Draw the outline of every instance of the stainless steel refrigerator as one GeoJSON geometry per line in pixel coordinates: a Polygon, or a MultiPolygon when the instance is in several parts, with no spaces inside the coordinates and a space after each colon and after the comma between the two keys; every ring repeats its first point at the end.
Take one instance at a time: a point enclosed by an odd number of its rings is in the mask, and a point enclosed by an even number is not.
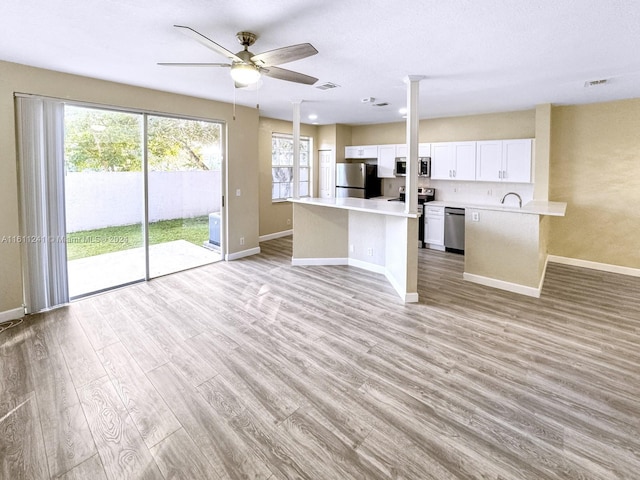
{"type": "Polygon", "coordinates": [[[377,177],[377,166],[363,163],[336,163],[336,197],[371,198],[381,196],[381,179],[377,177]]]}

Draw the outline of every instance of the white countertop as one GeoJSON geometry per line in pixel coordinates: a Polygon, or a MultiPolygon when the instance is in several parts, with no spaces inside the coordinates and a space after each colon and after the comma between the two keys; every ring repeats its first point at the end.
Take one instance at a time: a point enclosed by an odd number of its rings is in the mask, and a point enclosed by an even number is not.
{"type": "Polygon", "coordinates": [[[535,201],[531,201],[527,203],[521,208],[516,205],[506,205],[500,204],[496,205],[486,204],[478,204],[450,201],[433,201],[425,205],[434,206],[465,208],[483,210],[503,211],[515,213],[530,214],[553,216],[565,216],[567,203],[563,202],[535,201]]]}
{"type": "Polygon", "coordinates": [[[343,209],[363,212],[377,214],[410,218],[418,218],[417,213],[409,214],[404,211],[405,206],[404,202],[387,201],[389,197],[379,197],[371,199],[351,198],[352,197],[340,198],[311,198],[307,197],[298,199],[288,198],[290,202],[295,203],[333,208],[343,209]]]}

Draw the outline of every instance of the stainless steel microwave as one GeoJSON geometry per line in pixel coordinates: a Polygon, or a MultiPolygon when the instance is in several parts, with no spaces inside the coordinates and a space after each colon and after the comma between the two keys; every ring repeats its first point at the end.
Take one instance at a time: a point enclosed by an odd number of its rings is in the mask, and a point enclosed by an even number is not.
{"type": "MultiPolygon", "coordinates": [[[[431,157],[418,157],[418,176],[423,177],[430,177],[431,173],[431,157]]],[[[406,157],[396,157],[395,176],[406,176],[406,157]]]]}

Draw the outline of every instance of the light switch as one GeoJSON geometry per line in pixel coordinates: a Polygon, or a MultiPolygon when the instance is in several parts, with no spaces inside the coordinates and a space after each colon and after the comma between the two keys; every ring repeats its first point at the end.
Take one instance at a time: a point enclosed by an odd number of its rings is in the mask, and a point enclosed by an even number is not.
{"type": "Polygon", "coordinates": [[[237,197],[241,196],[241,189],[236,189],[236,195],[237,197]]]}

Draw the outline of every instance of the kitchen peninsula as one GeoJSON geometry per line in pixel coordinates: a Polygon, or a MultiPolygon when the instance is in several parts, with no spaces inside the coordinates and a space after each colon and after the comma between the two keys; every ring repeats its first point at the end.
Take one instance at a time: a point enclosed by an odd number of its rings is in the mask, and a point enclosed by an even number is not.
{"type": "Polygon", "coordinates": [[[404,302],[418,302],[417,288],[418,216],[414,213],[406,213],[404,203],[372,199],[346,198],[302,198],[288,200],[293,202],[293,265],[349,265],[384,274],[404,302]]]}
{"type": "MultiPolygon", "coordinates": [[[[404,302],[417,302],[417,237],[418,215],[404,212],[404,203],[373,199],[341,198],[305,198],[290,200],[294,205],[293,265],[351,265],[384,274],[404,302]]],[[[434,206],[453,205],[466,208],[466,229],[464,278],[469,281],[534,297],[540,296],[547,262],[547,235],[549,216],[565,216],[566,202],[531,201],[519,208],[511,206],[462,204],[438,201],[429,203],[434,206]]]]}

